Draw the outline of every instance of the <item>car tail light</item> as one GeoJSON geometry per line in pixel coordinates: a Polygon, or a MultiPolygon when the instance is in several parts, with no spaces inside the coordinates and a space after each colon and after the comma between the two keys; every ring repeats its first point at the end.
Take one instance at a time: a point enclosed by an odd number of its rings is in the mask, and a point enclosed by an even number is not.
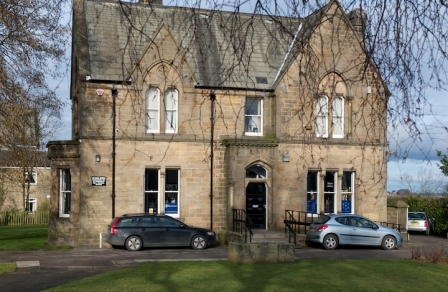
{"type": "Polygon", "coordinates": [[[318,231],[323,231],[327,229],[328,227],[328,225],[324,225],[326,224],[319,226],[317,230],[318,231]]]}
{"type": "Polygon", "coordinates": [[[428,225],[428,221],[425,221],[424,224],[425,227],[429,226],[428,225]]]}
{"type": "Polygon", "coordinates": [[[115,235],[116,233],[116,225],[118,224],[119,220],[119,218],[115,218],[115,219],[112,224],[111,227],[111,231],[110,229],[111,234],[115,235]]]}

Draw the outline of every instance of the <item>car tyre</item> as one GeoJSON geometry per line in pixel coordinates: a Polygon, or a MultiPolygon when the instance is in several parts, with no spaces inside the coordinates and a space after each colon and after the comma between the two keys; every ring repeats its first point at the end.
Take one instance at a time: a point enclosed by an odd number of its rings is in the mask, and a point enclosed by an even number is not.
{"type": "Polygon", "coordinates": [[[425,235],[430,235],[431,233],[431,229],[429,228],[425,231],[425,235]]]}
{"type": "Polygon", "coordinates": [[[389,236],[385,236],[382,241],[382,248],[386,250],[390,250],[395,249],[397,245],[395,237],[391,236],[387,235],[389,236]]]}
{"type": "Polygon", "coordinates": [[[324,237],[323,244],[324,248],[328,250],[333,250],[337,248],[338,244],[338,237],[335,235],[333,234],[329,234],[324,237]]]}
{"type": "Polygon", "coordinates": [[[140,237],[136,236],[131,236],[126,239],[125,244],[126,248],[130,251],[137,251],[141,250],[143,243],[140,237]]]}
{"type": "Polygon", "coordinates": [[[202,250],[206,248],[207,242],[206,244],[206,239],[204,236],[200,235],[196,235],[192,238],[191,243],[191,245],[193,249],[198,250],[202,250]]]}

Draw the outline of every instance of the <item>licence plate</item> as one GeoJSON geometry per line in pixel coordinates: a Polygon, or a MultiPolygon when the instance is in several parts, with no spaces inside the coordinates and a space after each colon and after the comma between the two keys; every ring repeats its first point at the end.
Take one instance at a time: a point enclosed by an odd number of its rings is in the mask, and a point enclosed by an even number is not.
{"type": "Polygon", "coordinates": [[[409,224],[413,225],[419,225],[419,222],[414,221],[409,224]]]}

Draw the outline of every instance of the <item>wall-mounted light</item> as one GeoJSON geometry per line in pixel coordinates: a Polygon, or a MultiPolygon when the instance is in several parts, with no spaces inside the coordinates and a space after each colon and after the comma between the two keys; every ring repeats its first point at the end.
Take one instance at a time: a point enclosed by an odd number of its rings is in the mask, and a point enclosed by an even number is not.
{"type": "Polygon", "coordinates": [[[282,159],[283,162],[289,162],[290,160],[290,155],[288,153],[284,153],[282,159]]]}
{"type": "Polygon", "coordinates": [[[111,90],[112,96],[115,97],[117,96],[118,92],[118,91],[115,86],[115,84],[113,84],[113,86],[111,90]]]}
{"type": "Polygon", "coordinates": [[[95,155],[95,160],[96,162],[100,162],[101,160],[101,156],[98,154],[95,155]]]}

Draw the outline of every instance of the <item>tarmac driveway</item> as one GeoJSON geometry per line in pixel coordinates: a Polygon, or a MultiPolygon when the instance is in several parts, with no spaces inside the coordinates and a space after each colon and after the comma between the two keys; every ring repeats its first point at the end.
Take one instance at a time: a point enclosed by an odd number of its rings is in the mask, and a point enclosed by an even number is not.
{"type": "MultiPolygon", "coordinates": [[[[227,246],[221,246],[200,251],[188,248],[148,249],[138,252],[129,252],[124,249],[79,249],[59,251],[0,251],[0,262],[16,262],[18,268],[15,273],[0,275],[0,286],[2,292],[17,291],[40,291],[87,277],[122,268],[137,266],[140,262],[151,261],[179,261],[192,260],[196,261],[219,260],[227,260],[227,246]]],[[[296,249],[295,256],[297,260],[318,258],[337,259],[362,258],[411,258],[412,250],[418,248],[422,252],[443,246],[448,249],[448,239],[444,237],[428,236],[417,234],[411,234],[409,241],[404,243],[403,247],[390,251],[386,251],[379,248],[365,247],[341,247],[335,250],[326,250],[319,246],[296,249]]]]}

